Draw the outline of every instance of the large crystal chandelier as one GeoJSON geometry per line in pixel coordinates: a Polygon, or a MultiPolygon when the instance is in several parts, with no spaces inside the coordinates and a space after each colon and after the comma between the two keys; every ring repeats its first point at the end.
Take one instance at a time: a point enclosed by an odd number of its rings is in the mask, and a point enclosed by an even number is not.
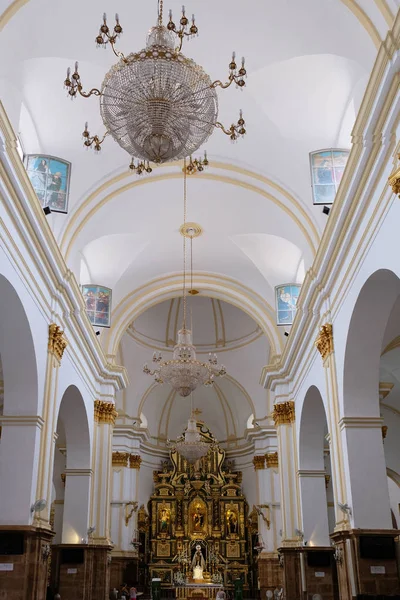
{"type": "MultiPolygon", "coordinates": [[[[192,228],[186,226],[187,180],[187,168],[185,159],[183,172],[184,186],[184,222],[181,228],[183,235],[183,320],[182,327],[178,333],[178,339],[173,351],[172,359],[164,361],[160,352],[153,352],[153,362],[158,366],[152,371],[146,364],[143,369],[144,373],[152,375],[157,383],[168,383],[181,397],[187,397],[200,385],[212,386],[215,376],[224,376],[226,372],[225,366],[219,365],[216,354],[209,354],[208,362],[200,362],[196,356],[196,348],[193,343],[192,332],[187,326],[186,252],[186,239],[190,237],[191,243],[194,236],[192,228]]],[[[192,282],[193,271],[191,262],[190,276],[192,282]]],[[[193,291],[193,285],[190,290],[193,291]]]]}
{"type": "Polygon", "coordinates": [[[203,440],[201,435],[198,431],[196,421],[192,412],[188,422],[187,428],[183,435],[179,438],[173,446],[178,453],[191,464],[196,462],[201,458],[206,455],[211,445],[203,440]]]}
{"type": "Polygon", "coordinates": [[[103,136],[91,135],[87,123],[83,133],[84,145],[99,151],[106,136],[111,135],[118,144],[132,156],[130,167],[138,173],[151,172],[150,162],[160,163],[189,157],[206,141],[215,128],[219,128],[234,141],[246,133],[244,120],[241,111],[237,123],[225,128],[218,120],[218,102],[216,87],[227,88],[234,82],[238,88],[244,88],[246,72],[243,59],[238,67],[234,53],[229,66],[228,80],[224,83],[218,80],[213,82],[203,68],[181,53],[184,38],[194,37],[199,32],[193,15],[190,23],[183,6],[178,29],[173,21],[171,10],[168,24],[163,26],[163,0],[159,0],[158,24],[150,29],[144,49],[126,56],[114,47],[122,31],[118,16],[113,30],[109,28],[105,13],[95,44],[105,47],[108,43],[119,60],[107,73],[100,89],[94,88],[87,92],[84,91],[77,62],[73,73],[68,69],[64,84],[70,97],[82,96],[87,98],[93,95],[100,97],[100,111],[106,131],[103,136]],[[176,48],[176,37],[179,41],[176,48]],[[135,157],[139,159],[136,165],[135,157]]]}

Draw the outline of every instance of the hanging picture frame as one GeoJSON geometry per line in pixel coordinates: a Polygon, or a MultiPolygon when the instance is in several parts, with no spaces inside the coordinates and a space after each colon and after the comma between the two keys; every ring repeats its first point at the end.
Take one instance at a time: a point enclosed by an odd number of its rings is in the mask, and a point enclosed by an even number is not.
{"type": "Polygon", "coordinates": [[[40,203],[42,208],[49,207],[52,212],[68,214],[68,207],[71,167],[71,163],[60,158],[48,155],[36,154],[30,154],[24,156],[24,164],[29,178],[40,203]]]}
{"type": "Polygon", "coordinates": [[[82,285],[82,292],[85,303],[86,312],[92,325],[98,327],[104,327],[109,328],[111,324],[111,308],[112,290],[108,287],[91,284],[82,285]]]}

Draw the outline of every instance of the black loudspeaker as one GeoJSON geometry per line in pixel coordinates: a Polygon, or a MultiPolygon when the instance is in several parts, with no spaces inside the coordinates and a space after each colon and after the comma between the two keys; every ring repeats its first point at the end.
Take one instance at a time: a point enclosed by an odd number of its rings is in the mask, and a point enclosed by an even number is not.
{"type": "Polygon", "coordinates": [[[331,563],[331,553],[326,551],[313,551],[311,552],[307,552],[307,563],[309,567],[330,567],[331,563]]]}
{"type": "Polygon", "coordinates": [[[61,551],[61,564],[84,564],[84,550],[81,548],[63,548],[61,551]]]}
{"type": "Polygon", "coordinates": [[[368,535],[359,537],[360,558],[369,559],[395,559],[396,555],[395,542],[393,537],[379,536],[366,536],[368,535]]]}

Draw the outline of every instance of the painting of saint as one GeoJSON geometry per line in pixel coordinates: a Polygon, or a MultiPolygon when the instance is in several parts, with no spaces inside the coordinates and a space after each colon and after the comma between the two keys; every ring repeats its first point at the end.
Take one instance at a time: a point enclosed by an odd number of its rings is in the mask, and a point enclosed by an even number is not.
{"type": "Polygon", "coordinates": [[[228,510],[226,514],[227,528],[228,533],[231,534],[237,534],[238,532],[238,520],[236,512],[233,510],[228,510]]]}
{"type": "Polygon", "coordinates": [[[287,284],[275,287],[276,297],[277,325],[292,325],[297,309],[297,302],[301,287],[299,284],[287,284]]]}
{"type": "Polygon", "coordinates": [[[170,515],[170,512],[168,508],[162,507],[159,511],[159,532],[162,533],[168,533],[169,531],[170,515]]]}
{"type": "Polygon", "coordinates": [[[28,176],[39,200],[43,208],[48,206],[52,212],[68,213],[68,201],[71,164],[59,158],[43,155],[27,155],[24,160],[28,176]]]}
{"type": "Polygon", "coordinates": [[[326,150],[322,151],[314,152],[310,154],[314,204],[332,204],[334,200],[337,191],[348,159],[349,151],[345,150],[326,150]]]}
{"type": "Polygon", "coordinates": [[[85,302],[85,306],[87,314],[91,322],[95,326],[106,327],[110,327],[111,321],[111,290],[102,286],[90,285],[82,285],[82,291],[85,302]]]}

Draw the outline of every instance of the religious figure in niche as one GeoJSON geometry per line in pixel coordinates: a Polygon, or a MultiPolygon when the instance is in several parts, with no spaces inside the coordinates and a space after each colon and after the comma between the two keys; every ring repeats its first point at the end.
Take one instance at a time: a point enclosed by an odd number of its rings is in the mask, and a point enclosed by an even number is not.
{"type": "Polygon", "coordinates": [[[238,532],[238,521],[236,512],[232,510],[228,510],[226,514],[227,527],[228,533],[233,534],[237,534],[238,532]]]}
{"type": "Polygon", "coordinates": [[[159,512],[159,527],[160,533],[168,533],[169,529],[170,515],[170,511],[166,508],[161,508],[159,512]]]}
{"type": "Polygon", "coordinates": [[[195,553],[194,553],[191,565],[193,570],[193,579],[197,580],[199,579],[203,579],[203,573],[205,566],[205,562],[204,558],[200,544],[197,544],[195,553]]]}

